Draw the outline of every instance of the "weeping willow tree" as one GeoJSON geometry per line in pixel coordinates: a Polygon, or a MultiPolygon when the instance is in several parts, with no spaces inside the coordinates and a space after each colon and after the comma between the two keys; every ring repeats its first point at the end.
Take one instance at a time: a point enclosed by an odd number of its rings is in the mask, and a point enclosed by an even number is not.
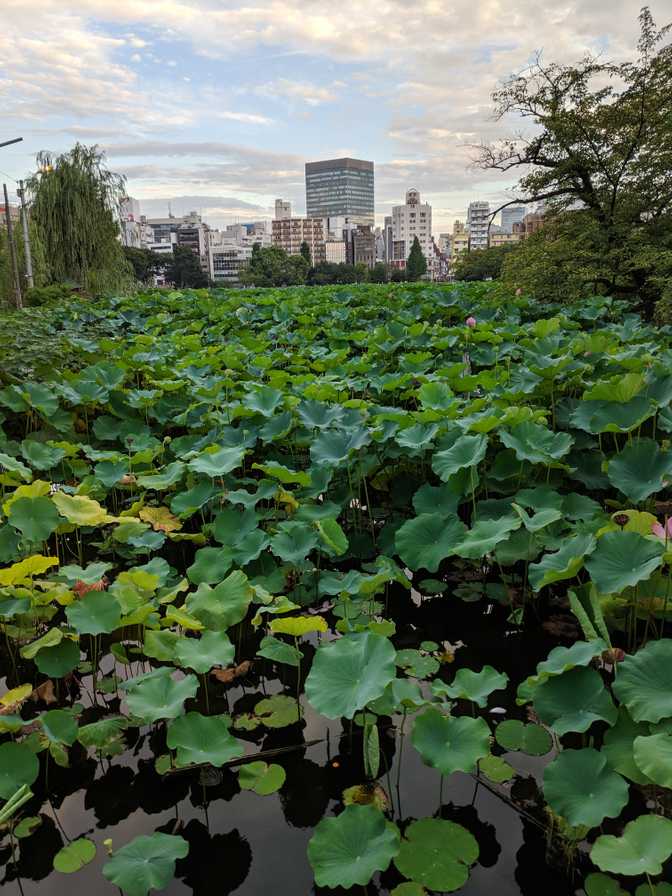
{"type": "Polygon", "coordinates": [[[87,146],[77,143],[69,152],[55,156],[48,152],[40,152],[36,158],[38,169],[27,181],[31,218],[37,234],[37,241],[46,263],[46,282],[51,283],[75,282],[91,293],[130,287],[133,280],[132,271],[125,258],[119,238],[119,206],[125,194],[125,177],[108,170],[104,152],[97,146],[87,146]]]}

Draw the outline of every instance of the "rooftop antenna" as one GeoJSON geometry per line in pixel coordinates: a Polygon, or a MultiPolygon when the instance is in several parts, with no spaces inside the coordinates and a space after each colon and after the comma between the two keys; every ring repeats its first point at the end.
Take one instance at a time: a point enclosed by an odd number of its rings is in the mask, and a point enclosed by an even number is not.
{"type": "Polygon", "coordinates": [[[171,218],[173,217],[172,212],[171,203],[169,200],[168,205],[168,217],[171,218]]]}

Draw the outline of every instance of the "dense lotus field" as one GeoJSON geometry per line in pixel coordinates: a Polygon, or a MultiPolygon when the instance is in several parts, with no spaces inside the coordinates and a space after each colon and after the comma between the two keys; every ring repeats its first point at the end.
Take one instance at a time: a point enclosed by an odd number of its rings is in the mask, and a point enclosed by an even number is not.
{"type": "Polygon", "coordinates": [[[6,884],[65,895],[84,878],[87,892],[260,893],[239,873],[243,806],[260,829],[279,812],[304,833],[299,848],[314,883],[287,884],[287,858],[269,846],[244,860],[281,882],[265,891],[296,894],[337,890],[405,896],[450,892],[516,892],[479,883],[482,868],[495,863],[489,819],[476,822],[477,791],[538,832],[537,857],[563,894],[669,896],[672,849],[672,684],[671,591],[672,361],[668,331],[655,330],[619,304],[602,298],[563,308],[495,294],[486,286],[414,285],[144,294],[42,312],[40,327],[60,349],[42,364],[39,343],[0,372],[0,857],[6,884]],[[431,779],[434,802],[423,817],[403,813],[399,796],[402,766],[411,791],[431,779]],[[295,765],[315,745],[328,753],[328,784],[295,765]],[[518,645],[506,670],[497,661],[508,640],[518,645]],[[76,792],[84,794],[81,817],[67,810],[76,792]],[[475,798],[455,808],[468,780],[475,798]]]}

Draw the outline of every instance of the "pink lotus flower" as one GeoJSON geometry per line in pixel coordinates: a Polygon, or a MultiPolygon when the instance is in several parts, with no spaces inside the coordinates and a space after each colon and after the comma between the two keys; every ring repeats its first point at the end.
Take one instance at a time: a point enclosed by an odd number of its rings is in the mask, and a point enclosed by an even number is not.
{"type": "Polygon", "coordinates": [[[672,518],[666,519],[666,521],[664,526],[657,522],[652,524],[652,534],[664,541],[672,540],[672,518]]]}
{"type": "Polygon", "coordinates": [[[477,324],[476,318],[472,316],[471,316],[467,318],[465,322],[467,327],[471,328],[475,328],[477,324]]]}

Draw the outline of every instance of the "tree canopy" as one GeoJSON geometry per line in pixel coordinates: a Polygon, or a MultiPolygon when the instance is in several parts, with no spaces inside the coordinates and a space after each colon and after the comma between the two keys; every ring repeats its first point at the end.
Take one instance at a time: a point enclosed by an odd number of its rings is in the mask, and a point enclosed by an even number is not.
{"type": "Polygon", "coordinates": [[[590,55],[573,65],[545,62],[540,53],[528,69],[510,78],[493,94],[498,118],[513,116],[523,125],[516,137],[480,148],[480,166],[502,172],[522,172],[514,198],[506,204],[545,202],[548,217],[563,215],[572,221],[575,242],[588,251],[593,261],[578,274],[585,290],[641,299],[648,311],[672,275],[672,248],[669,237],[672,208],[672,46],[669,41],[670,25],[659,29],[646,6],[639,15],[640,33],[636,60],[617,62],[590,55]]]}
{"type": "Polygon", "coordinates": [[[305,259],[302,255],[290,256],[280,246],[261,247],[258,243],[253,246],[251,261],[241,273],[242,284],[263,287],[299,285],[305,283],[309,266],[305,259]]]}
{"type": "Polygon", "coordinates": [[[38,170],[28,178],[26,186],[30,201],[30,214],[35,227],[35,235],[45,260],[45,282],[50,283],[74,282],[91,291],[116,288],[131,284],[132,274],[119,241],[119,206],[125,195],[125,179],[107,168],[104,151],[95,145],[88,147],[78,143],[69,152],[58,155],[40,151],[36,158],[38,170]]]}
{"type": "Polygon", "coordinates": [[[203,288],[209,286],[209,279],[206,273],[202,270],[199,258],[190,248],[182,246],[175,246],[166,266],[165,270],[167,279],[177,288],[203,288]]]}
{"type": "Polygon", "coordinates": [[[427,271],[427,262],[424,256],[417,235],[414,239],[406,264],[407,279],[413,281],[420,279],[427,271]]]}

